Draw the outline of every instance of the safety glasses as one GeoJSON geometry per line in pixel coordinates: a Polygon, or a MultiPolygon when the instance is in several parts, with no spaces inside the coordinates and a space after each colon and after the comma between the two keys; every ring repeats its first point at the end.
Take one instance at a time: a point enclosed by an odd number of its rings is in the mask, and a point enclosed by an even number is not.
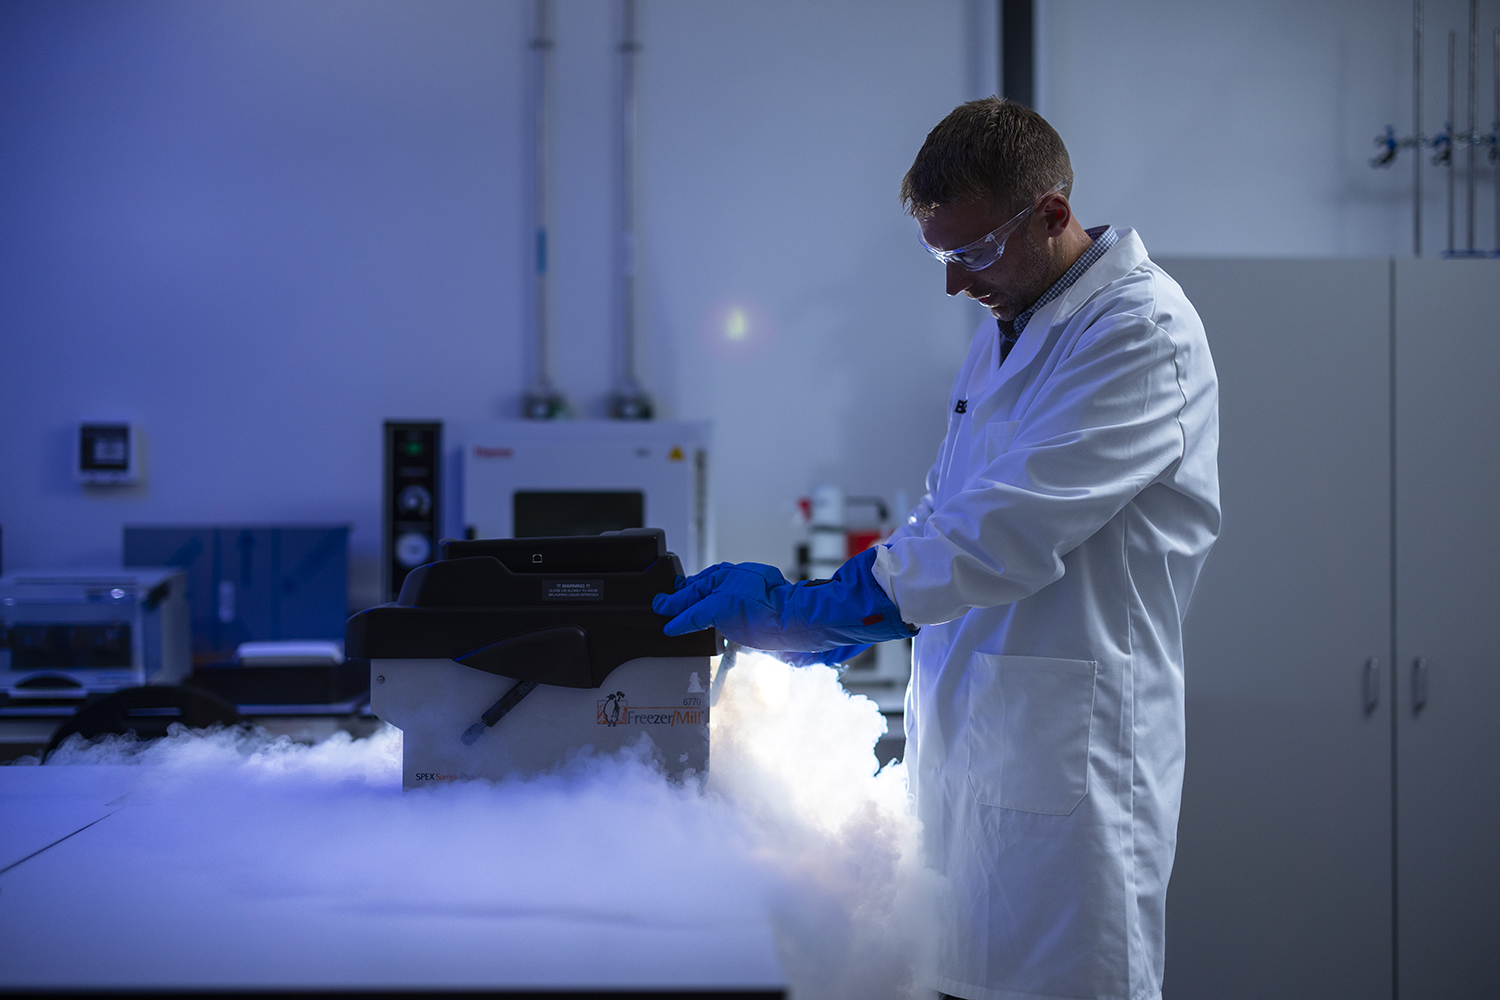
{"type": "Polygon", "coordinates": [[[963,247],[952,250],[941,250],[933,247],[922,238],[923,246],[939,261],[945,264],[955,264],[969,271],[979,271],[991,266],[1002,256],[1007,239],[1046,198],[1063,190],[1068,182],[1062,181],[1055,185],[1036,200],[1030,207],[1026,208],[996,229],[980,239],[963,247]]]}

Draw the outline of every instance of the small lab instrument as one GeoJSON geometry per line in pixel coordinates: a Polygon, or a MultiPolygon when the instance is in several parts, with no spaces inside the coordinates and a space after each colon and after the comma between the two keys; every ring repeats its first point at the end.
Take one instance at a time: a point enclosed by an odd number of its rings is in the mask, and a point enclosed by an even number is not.
{"type": "Polygon", "coordinates": [[[411,571],[396,602],[354,614],[346,624],[346,652],[370,660],[372,712],[403,731],[403,785],[408,789],[451,780],[537,773],[564,763],[586,747],[608,754],[649,738],[652,752],[669,774],[701,773],[709,766],[709,669],[722,644],[713,629],[672,638],[661,633],[665,619],[650,610],[652,596],[671,591],[683,568],[659,529],[636,529],[595,536],[443,541],[442,559],[411,571]]]}
{"type": "Polygon", "coordinates": [[[874,496],[846,496],[838,485],[824,485],[814,489],[810,497],[798,499],[797,505],[799,520],[808,526],[809,539],[797,547],[797,579],[830,579],[844,562],[885,538],[891,531],[889,509],[882,498],[874,496]],[[866,508],[873,516],[857,520],[850,517],[849,508],[866,508]]]}
{"type": "Polygon", "coordinates": [[[614,421],[516,421],[482,427],[468,437],[463,456],[464,523],[469,537],[482,538],[594,535],[604,531],[646,527],[661,528],[674,540],[687,573],[702,569],[713,561],[707,471],[710,430],[708,422],[614,421]]]}
{"type": "MultiPolygon", "coordinates": [[[[150,568],[19,572],[0,577],[0,687],[7,703],[0,711],[31,711],[25,703],[84,698],[144,684],[176,684],[187,676],[190,665],[189,611],[185,574],[177,568],[150,568]]],[[[64,704],[50,714],[70,714],[76,706],[64,704]]]]}
{"type": "Polygon", "coordinates": [[[442,508],[442,424],[436,421],[414,422],[386,421],[384,427],[384,472],[382,558],[384,595],[386,600],[394,600],[409,569],[433,560],[441,533],[442,508]]]}

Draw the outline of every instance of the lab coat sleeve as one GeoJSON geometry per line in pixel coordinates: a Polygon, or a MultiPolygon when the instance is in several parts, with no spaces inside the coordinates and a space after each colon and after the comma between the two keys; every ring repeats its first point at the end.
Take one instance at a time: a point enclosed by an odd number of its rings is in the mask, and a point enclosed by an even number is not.
{"type": "Polygon", "coordinates": [[[1136,311],[1096,318],[1026,406],[1008,442],[1010,427],[995,424],[975,429],[976,444],[968,463],[963,486],[879,555],[874,572],[908,622],[921,626],[951,621],[973,608],[991,607],[1019,601],[1064,576],[1064,557],[1108,522],[1142,490],[1165,475],[1184,454],[1183,412],[1186,404],[1176,343],[1148,312],[1136,311]]]}

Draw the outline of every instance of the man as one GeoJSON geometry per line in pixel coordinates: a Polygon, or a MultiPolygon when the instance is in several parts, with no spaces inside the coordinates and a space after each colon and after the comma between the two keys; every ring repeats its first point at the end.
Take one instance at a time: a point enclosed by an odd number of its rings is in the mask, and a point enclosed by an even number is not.
{"type": "Polygon", "coordinates": [[[949,399],[948,430],[922,500],[885,544],[846,562],[832,581],[789,585],[776,570],[754,564],[714,566],[656,602],[672,633],[716,625],[730,638],[763,650],[824,650],[899,637],[919,627],[907,700],[907,768],[930,862],[944,878],[935,989],[974,1000],[1056,997],[1141,999],[1159,996],[1163,973],[1165,892],[1173,858],[1184,755],[1182,617],[1220,523],[1217,480],[1217,381],[1201,322],[1175,281],[1151,262],[1135,232],[1104,227],[1085,231],[1070,213],[1071,165],[1060,137],[1038,114],[992,97],[958,107],[929,134],[901,188],[928,248],[945,264],[948,294],[966,294],[990,308],[949,399]]]}

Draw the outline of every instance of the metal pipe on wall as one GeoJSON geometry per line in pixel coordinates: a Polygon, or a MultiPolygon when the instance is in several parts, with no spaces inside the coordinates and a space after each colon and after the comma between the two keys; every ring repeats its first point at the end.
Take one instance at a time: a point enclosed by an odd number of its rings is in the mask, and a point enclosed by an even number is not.
{"type": "Polygon", "coordinates": [[[532,372],[523,399],[523,416],[529,419],[551,419],[572,415],[566,400],[553,384],[549,372],[550,315],[549,311],[548,180],[550,165],[550,52],[553,47],[550,0],[535,0],[533,10],[533,36],[531,42],[531,102],[533,149],[534,286],[529,320],[532,327],[532,372]]]}
{"type": "Polygon", "coordinates": [[[1493,88],[1492,125],[1489,156],[1494,164],[1494,186],[1495,192],[1493,202],[1495,221],[1495,238],[1494,254],[1500,257],[1500,28],[1493,29],[1492,42],[1493,53],[1492,58],[1493,88]]]}
{"type": "Polygon", "coordinates": [[[620,46],[620,125],[617,195],[620,226],[618,246],[617,311],[615,322],[619,371],[616,388],[610,399],[610,416],[623,420],[648,420],[654,416],[654,404],[649,394],[642,388],[637,369],[637,181],[637,59],[641,46],[637,34],[637,0],[622,0],[622,30],[620,46]]]}

